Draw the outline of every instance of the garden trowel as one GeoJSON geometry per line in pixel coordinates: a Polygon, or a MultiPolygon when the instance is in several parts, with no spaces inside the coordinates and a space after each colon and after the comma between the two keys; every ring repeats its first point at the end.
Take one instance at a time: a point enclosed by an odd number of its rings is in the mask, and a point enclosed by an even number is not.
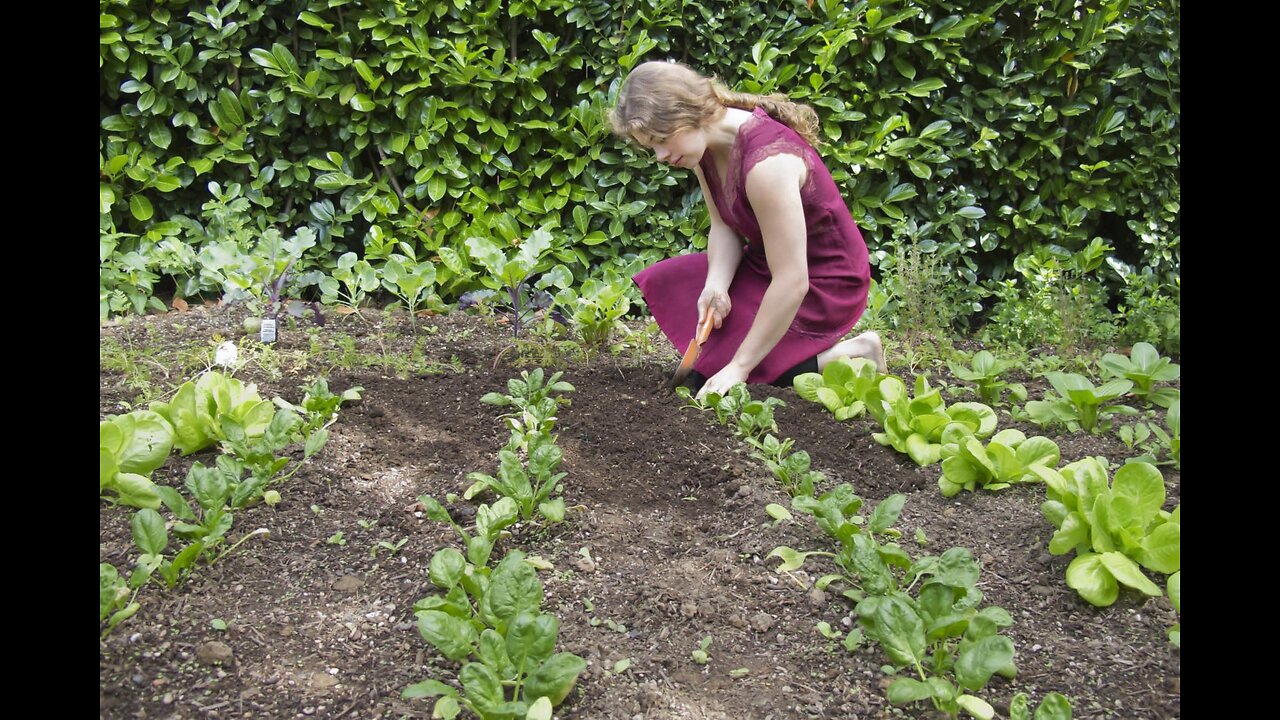
{"type": "Polygon", "coordinates": [[[669,387],[674,388],[679,386],[689,376],[700,353],[702,346],[706,341],[714,325],[714,318],[709,309],[705,319],[699,328],[696,337],[691,340],[684,354],[681,362],[670,380],[669,387]]]}

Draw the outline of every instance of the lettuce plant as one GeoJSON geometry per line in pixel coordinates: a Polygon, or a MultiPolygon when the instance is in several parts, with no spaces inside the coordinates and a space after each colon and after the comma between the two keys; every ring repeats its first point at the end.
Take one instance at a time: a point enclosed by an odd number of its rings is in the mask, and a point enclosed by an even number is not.
{"type": "Polygon", "coordinates": [[[1141,572],[1141,566],[1155,572],[1170,574],[1180,570],[1180,505],[1172,513],[1161,510],[1166,497],[1163,479],[1158,469],[1148,463],[1138,462],[1126,464],[1116,471],[1113,481],[1108,482],[1106,466],[1101,458],[1088,458],[1065,466],[1061,471],[1034,465],[1032,470],[1046,482],[1047,501],[1041,505],[1043,514],[1057,529],[1049,544],[1050,554],[1061,555],[1075,551],[1076,557],[1067,568],[1067,584],[1093,605],[1103,607],[1113,604],[1117,598],[1119,585],[1123,584],[1151,596],[1161,596],[1159,588],[1141,572]]]}
{"type": "Polygon", "coordinates": [[[1044,401],[1031,401],[1026,404],[1026,411],[1030,420],[1041,426],[1060,425],[1073,432],[1083,428],[1089,432],[1104,432],[1110,429],[1112,423],[1106,416],[1116,414],[1135,415],[1137,410],[1122,404],[1107,404],[1129,392],[1133,386],[1132,380],[1117,379],[1096,387],[1085,377],[1076,373],[1048,372],[1044,376],[1057,392],[1057,396],[1047,392],[1044,401]]]}
{"type": "Polygon", "coordinates": [[[169,402],[153,402],[149,408],[169,422],[173,429],[174,437],[173,445],[185,456],[206,448],[227,437],[227,428],[231,426],[239,428],[248,436],[260,436],[273,419],[274,409],[271,402],[261,398],[254,384],[246,385],[239,380],[215,371],[202,374],[198,379],[184,383],[169,402]]]}
{"type": "Polygon", "coordinates": [[[1017,483],[1036,482],[1040,480],[1031,470],[1031,466],[1057,467],[1061,454],[1056,443],[1045,437],[1027,438],[1021,431],[1010,428],[997,433],[985,447],[974,437],[962,437],[956,442],[942,446],[942,475],[937,482],[944,496],[951,497],[963,490],[973,491],[980,486],[987,490],[1001,490],[1017,483]]]}
{"type": "Polygon", "coordinates": [[[550,716],[550,708],[558,705],[567,697],[587,663],[571,652],[554,653],[559,627],[558,618],[540,611],[544,593],[534,568],[520,551],[511,551],[492,571],[469,564],[456,549],[446,548],[436,553],[429,565],[429,578],[445,595],[428,597],[414,605],[419,631],[425,640],[449,659],[465,663],[457,675],[461,690],[432,678],[405,688],[402,698],[439,697],[432,712],[435,717],[453,718],[465,707],[483,720],[550,716]]]}
{"type": "Polygon", "coordinates": [[[125,415],[111,417],[100,423],[100,495],[109,490],[114,493],[119,503],[135,507],[157,509],[161,503],[154,484],[148,476],[165,462],[174,444],[174,430],[163,416],[151,411],[134,411],[125,415]]]}
{"type": "Polygon", "coordinates": [[[136,613],[140,606],[134,599],[137,589],[132,589],[120,575],[114,566],[106,563],[100,563],[100,624],[107,623],[100,636],[104,638],[122,622],[136,613]]]}
{"type": "Polygon", "coordinates": [[[961,437],[972,436],[982,439],[988,438],[995,432],[997,417],[992,408],[980,403],[959,403],[946,407],[939,390],[930,388],[926,376],[922,374],[915,379],[915,398],[909,397],[904,383],[897,377],[889,376],[879,382],[879,393],[888,407],[882,422],[884,432],[872,434],[874,440],[909,456],[920,466],[937,463],[940,459],[943,444],[956,443],[961,437]]]}
{"type": "Polygon", "coordinates": [[[1096,363],[1107,375],[1131,381],[1133,394],[1161,407],[1167,407],[1179,397],[1180,393],[1172,388],[1154,389],[1155,383],[1177,379],[1180,374],[1180,366],[1171,362],[1170,358],[1162,357],[1152,344],[1144,342],[1134,344],[1128,357],[1115,353],[1107,353],[1096,363]]]}
{"type": "Polygon", "coordinates": [[[825,365],[821,373],[806,373],[796,376],[792,384],[799,396],[808,401],[820,403],[840,421],[856,418],[867,412],[878,420],[883,417],[883,406],[877,403],[872,407],[868,407],[868,399],[876,393],[879,381],[883,376],[879,374],[873,361],[863,358],[839,358],[825,365]]]}
{"type": "MultiPolygon", "coordinates": [[[[1180,570],[1170,576],[1167,583],[1167,593],[1174,610],[1180,615],[1180,570]]],[[[1168,635],[1173,644],[1180,647],[1180,621],[1169,630],[1168,635]]]]}

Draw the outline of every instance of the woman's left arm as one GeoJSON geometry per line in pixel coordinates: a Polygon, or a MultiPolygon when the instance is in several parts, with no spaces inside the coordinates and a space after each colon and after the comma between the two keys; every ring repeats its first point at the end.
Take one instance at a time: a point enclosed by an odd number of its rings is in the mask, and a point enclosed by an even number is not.
{"type": "Polygon", "coordinates": [[[800,191],[808,174],[803,160],[795,155],[779,154],[762,161],[750,170],[745,183],[747,195],[760,227],[771,279],[751,328],[728,365],[707,381],[700,394],[711,391],[723,393],[738,382],[742,382],[779,342],[793,321],[809,288],[807,260],[807,231],[800,191]]]}

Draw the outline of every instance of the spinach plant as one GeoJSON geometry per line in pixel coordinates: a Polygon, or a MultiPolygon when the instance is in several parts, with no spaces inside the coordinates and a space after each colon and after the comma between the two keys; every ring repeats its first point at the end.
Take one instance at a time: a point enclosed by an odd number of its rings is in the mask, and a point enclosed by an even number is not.
{"type": "Polygon", "coordinates": [[[501,498],[490,506],[482,504],[478,509],[475,518],[475,534],[468,533],[463,527],[456,523],[446,509],[437,501],[429,496],[423,495],[418,498],[418,502],[424,509],[429,519],[449,524],[462,541],[466,551],[466,560],[476,567],[483,567],[487,565],[494,546],[504,530],[519,519],[519,509],[515,501],[508,497],[501,498]]]}
{"type": "Polygon", "coordinates": [[[204,549],[203,542],[196,541],[184,547],[170,560],[164,555],[170,541],[163,517],[153,509],[145,508],[134,513],[130,520],[134,544],[142,551],[137,568],[131,576],[131,585],[136,581],[138,588],[158,571],[165,587],[171,588],[190,573],[204,549]]]}
{"type": "Polygon", "coordinates": [[[693,395],[692,391],[686,387],[678,387],[674,390],[678,396],[686,400],[686,406],[702,411],[709,411],[713,413],[719,425],[727,425],[730,421],[735,419],[743,406],[752,401],[745,383],[738,383],[724,393],[709,392],[700,399],[693,395]]]}
{"type": "Polygon", "coordinates": [[[419,631],[425,640],[449,659],[464,663],[457,677],[462,690],[432,678],[405,688],[402,698],[439,697],[432,713],[438,717],[455,717],[463,707],[485,720],[533,717],[545,711],[544,718],[567,697],[587,663],[571,652],[554,653],[559,627],[558,618],[540,611],[544,593],[534,568],[520,551],[511,551],[492,571],[469,564],[456,549],[445,548],[432,557],[428,577],[445,596],[432,596],[414,605],[419,631]]]}
{"type": "Polygon", "coordinates": [[[824,473],[811,469],[811,458],[806,451],[800,450],[793,453],[789,452],[794,442],[790,437],[780,442],[773,434],[767,434],[762,441],[750,436],[744,439],[758,450],[751,454],[758,459],[762,460],[787,492],[793,497],[805,495],[811,497],[814,493],[815,485],[825,479],[824,473]]]}
{"type": "Polygon", "coordinates": [[[954,719],[962,709],[977,718],[994,718],[992,705],[972,693],[980,692],[995,673],[1010,678],[1016,674],[1013,642],[998,631],[1012,624],[1012,618],[1002,607],[990,606],[978,609],[983,594],[975,586],[981,570],[966,548],[952,548],[938,558],[923,558],[911,573],[923,581],[916,598],[901,590],[867,597],[856,604],[857,620],[868,638],[880,643],[895,668],[913,670],[915,677],[900,676],[890,684],[887,693],[891,703],[904,704],[927,700],[954,719]]]}
{"type": "Polygon", "coordinates": [[[488,393],[481,398],[481,402],[501,407],[512,406],[521,409],[540,404],[550,398],[558,405],[569,405],[572,400],[560,394],[575,391],[574,385],[560,379],[564,372],[556,372],[547,377],[542,368],[536,368],[532,371],[521,371],[521,378],[508,379],[508,393],[505,395],[495,392],[488,393]]]}
{"type": "Polygon", "coordinates": [[[736,431],[739,438],[744,439],[757,438],[778,429],[774,415],[774,407],[785,406],[785,402],[779,398],[769,397],[762,400],[750,400],[739,406],[736,431]]]}
{"type": "MultiPolygon", "coordinates": [[[[568,473],[556,471],[564,455],[551,437],[537,432],[527,439],[527,460],[523,461],[512,446],[499,450],[499,469],[496,477],[478,472],[469,473],[468,479],[474,483],[464,492],[464,498],[469,500],[483,490],[490,489],[499,495],[515,501],[522,519],[527,521],[533,518],[535,511],[550,522],[562,522],[566,513],[563,497],[551,498],[552,494],[562,492],[564,487],[559,483],[568,473]]],[[[522,437],[513,438],[512,445],[520,445],[522,437]]]]}
{"type": "Polygon", "coordinates": [[[1161,596],[1159,588],[1142,573],[1140,566],[1156,572],[1170,574],[1180,570],[1180,505],[1170,513],[1162,509],[1166,497],[1164,482],[1159,470],[1150,464],[1139,462],[1125,464],[1116,471],[1113,481],[1108,481],[1107,468],[1102,458],[1086,458],[1057,470],[1037,465],[1031,469],[1046,482],[1048,499],[1042,505],[1042,513],[1057,529],[1049,543],[1050,554],[1061,555],[1075,551],[1076,557],[1067,568],[1067,584],[1093,605],[1103,607],[1115,603],[1121,583],[1151,596],[1161,596]]]}
{"type": "Polygon", "coordinates": [[[100,563],[100,624],[107,623],[100,636],[104,638],[113,631],[115,627],[135,614],[141,606],[135,600],[137,592],[136,588],[132,588],[119,574],[115,567],[106,563],[100,563]]]}
{"type": "Polygon", "coordinates": [[[1072,714],[1071,702],[1062,694],[1055,692],[1050,692],[1044,698],[1036,709],[1033,717],[1030,712],[1029,699],[1026,693],[1017,693],[1011,700],[1009,710],[1009,720],[1071,720],[1072,714]]]}
{"type": "Polygon", "coordinates": [[[905,495],[895,494],[882,501],[868,518],[858,514],[864,501],[853,493],[852,485],[844,483],[818,497],[800,495],[792,498],[792,509],[813,516],[821,529],[839,543],[838,553],[820,551],[798,552],[786,546],[775,548],[768,557],[778,557],[784,560],[778,571],[791,571],[800,568],[810,556],[831,557],[842,572],[823,576],[817,583],[818,589],[825,589],[838,580],[848,586],[841,594],[855,601],[861,600],[868,594],[884,594],[904,585],[903,579],[912,566],[910,558],[895,542],[879,543],[877,536],[896,539],[901,533],[891,526],[896,522],[905,501],[905,495]]]}

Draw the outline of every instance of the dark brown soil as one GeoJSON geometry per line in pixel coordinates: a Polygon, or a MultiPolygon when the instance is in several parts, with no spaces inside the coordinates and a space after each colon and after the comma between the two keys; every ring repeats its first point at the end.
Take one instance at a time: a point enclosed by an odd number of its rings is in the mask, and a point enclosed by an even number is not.
{"type": "MultiPolygon", "coordinates": [[[[362,385],[363,401],[344,407],[327,447],[280,489],[283,502],[240,511],[230,534],[234,540],[260,526],[271,530],[171,592],[151,584],[140,593],[141,610],[100,643],[100,716],[104,718],[430,718],[431,701],[399,699],[405,686],[430,677],[452,682],[458,666],[438,655],[418,634],[411,606],[430,592],[426,564],[437,549],[457,542],[450,528],[424,518],[416,498],[461,495],[471,471],[493,472],[507,434],[497,409],[478,400],[520,373],[516,363],[537,353],[508,351],[492,366],[511,336],[501,319],[454,314],[421,320],[416,339],[405,321],[374,314],[288,330],[265,354],[246,340],[241,351],[253,360],[236,377],[258,383],[261,395],[297,401],[304,378],[324,374],[335,391],[362,385]]],[[[518,525],[496,554],[516,548],[547,560],[545,609],[561,619],[560,647],[590,661],[558,718],[934,718],[927,706],[893,707],[885,699],[884,653],[873,645],[850,654],[815,631],[816,622],[847,623],[852,610],[843,598],[810,588],[819,571],[778,574],[766,556],[775,546],[829,550],[832,542],[804,516],[775,525],[763,507],[790,499],[729,430],[689,408],[662,387],[677,355],[636,327],[635,348],[565,365],[565,378],[577,388],[558,420],[569,520],[555,526],[518,525]],[[690,656],[705,635],[713,637],[705,667],[690,656]]],[[[1005,717],[1012,694],[1027,691],[1035,702],[1052,690],[1072,698],[1075,718],[1180,718],[1180,653],[1165,636],[1175,617],[1167,601],[1125,592],[1112,608],[1092,608],[1064,583],[1068,558],[1048,555],[1051,527],[1039,513],[1044,490],[1031,486],[943,499],[937,488],[938,467],[923,468],[871,439],[872,421],[844,423],[785,389],[753,387],[752,393],[786,400],[776,412],[781,434],[809,453],[831,483],[850,482],[870,506],[894,492],[909,495],[899,526],[913,555],[967,546],[984,567],[980,585],[988,601],[1010,611],[1019,675],[1013,682],[995,678],[981,694],[1005,717]],[[927,547],[915,545],[917,527],[927,535],[927,547]]],[[[208,365],[219,340],[241,338],[240,315],[224,308],[199,308],[102,328],[100,416],[144,406],[208,365]]],[[[125,510],[102,502],[100,558],[127,573],[137,560],[125,510]]],[[[1058,436],[1064,463],[1100,453],[1116,463],[1135,453],[1110,436],[1058,436]]],[[[178,485],[193,461],[214,459],[210,451],[169,461],[155,481],[178,485]]],[[[1180,474],[1165,468],[1171,506],[1179,497],[1180,474]]],[[[447,502],[456,517],[468,517],[467,501],[447,502]]]]}

